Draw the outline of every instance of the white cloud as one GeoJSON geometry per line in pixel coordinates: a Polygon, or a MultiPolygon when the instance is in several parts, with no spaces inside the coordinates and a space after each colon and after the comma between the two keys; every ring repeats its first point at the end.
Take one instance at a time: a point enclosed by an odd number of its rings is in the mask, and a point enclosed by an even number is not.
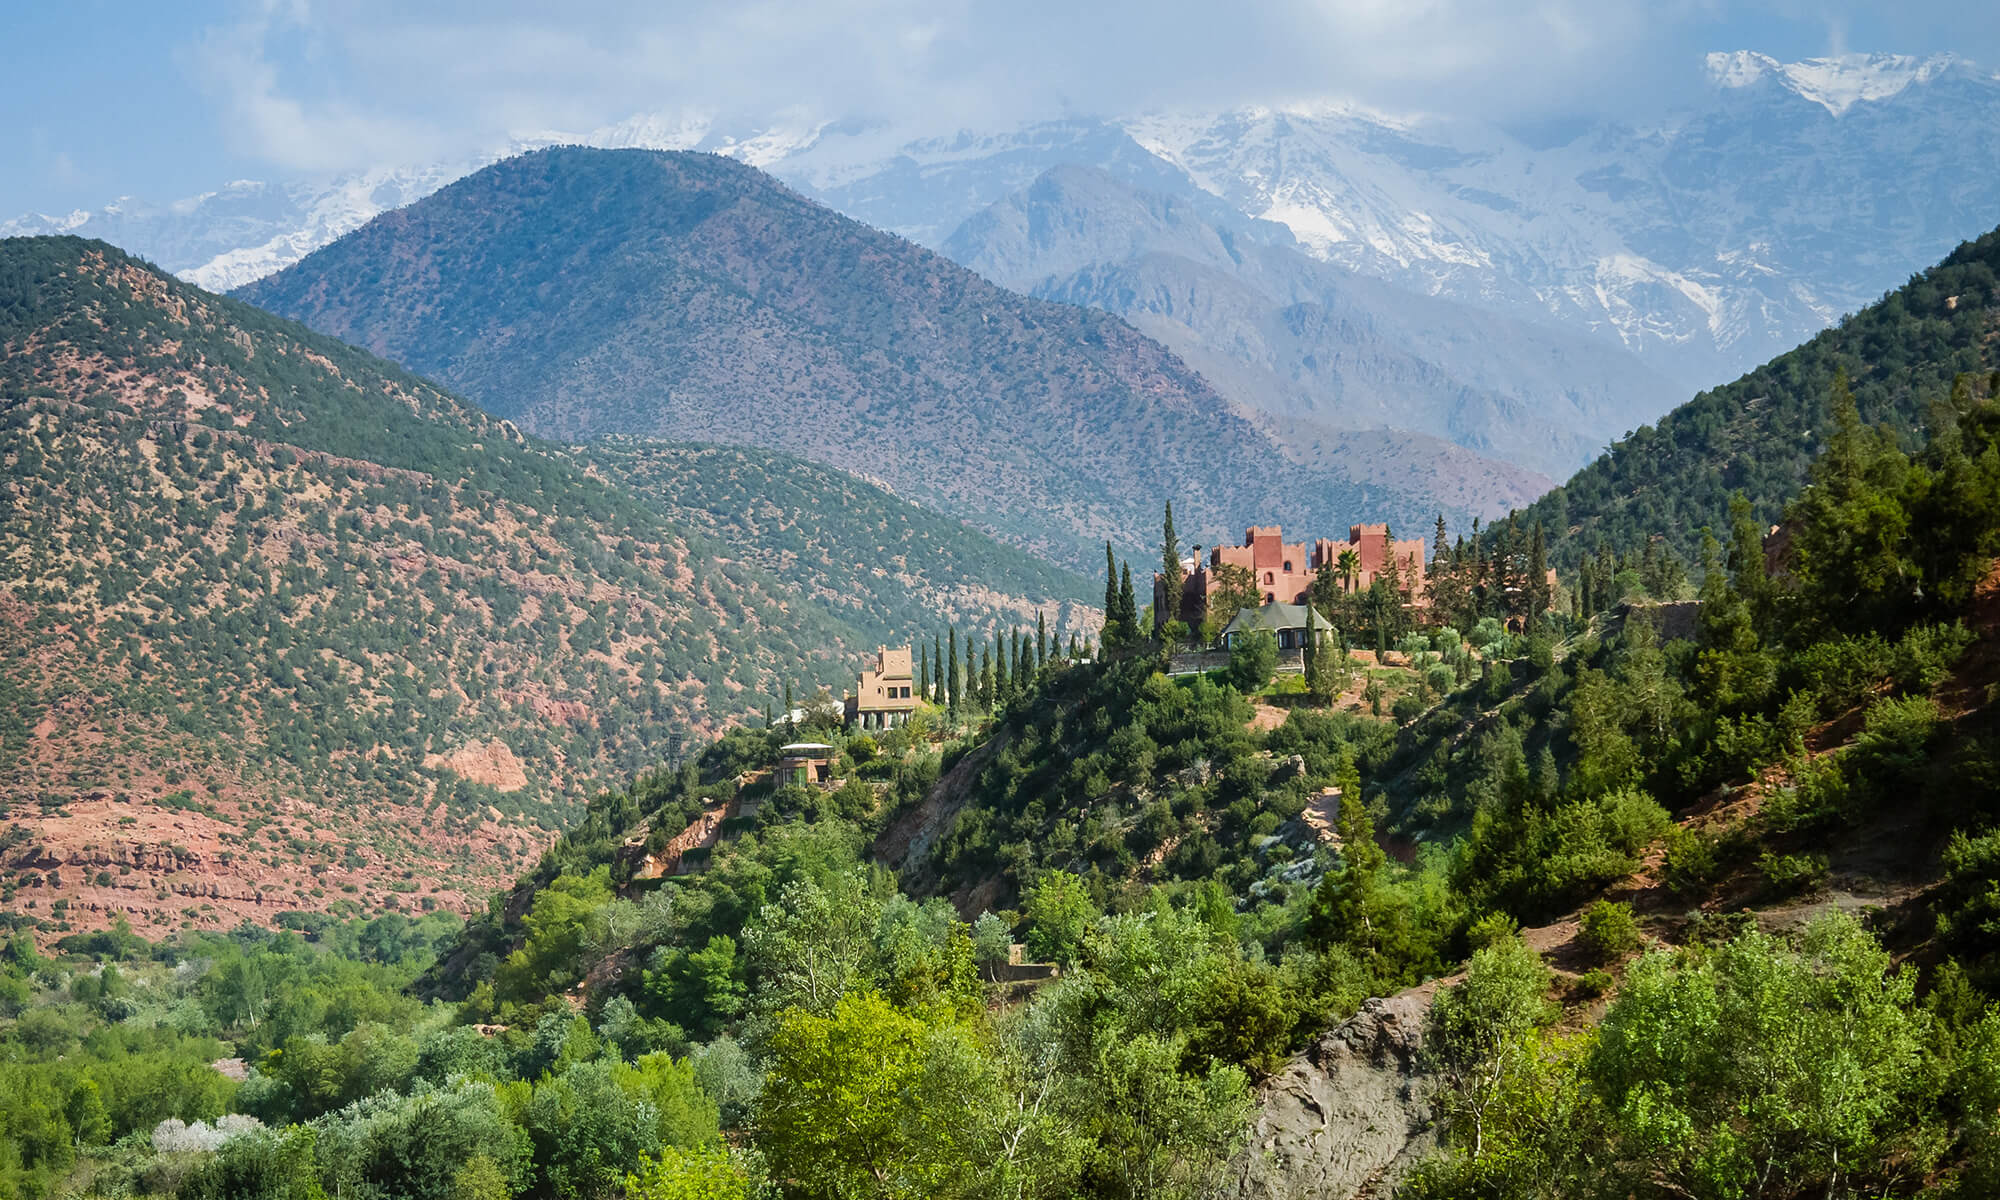
{"type": "MultiPolygon", "coordinates": [[[[638,112],[705,111],[740,129],[779,114],[880,120],[917,135],[1058,114],[1342,98],[1384,107],[1509,117],[1612,108],[1668,78],[1691,82],[1718,25],[1813,23],[1820,38],[1848,27],[1842,13],[1792,11],[1800,0],[1298,0],[718,0],[580,2],[558,7],[518,0],[411,5],[395,0],[263,0],[231,23],[205,32],[183,59],[217,98],[227,132],[249,154],[312,171],[466,152],[523,131],[593,130],[638,112]]],[[[1858,8],[1865,0],[1838,0],[1827,9],[1858,8]]]]}

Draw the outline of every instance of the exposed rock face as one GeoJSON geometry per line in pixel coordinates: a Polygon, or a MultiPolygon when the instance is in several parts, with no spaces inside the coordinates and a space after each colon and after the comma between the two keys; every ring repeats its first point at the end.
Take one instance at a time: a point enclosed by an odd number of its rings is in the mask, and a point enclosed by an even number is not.
{"type": "Polygon", "coordinates": [[[1223,1195],[1250,1200],[1340,1200],[1367,1195],[1383,1195],[1437,1144],[1429,1108],[1434,1085],[1419,1063],[1423,1020],[1433,989],[1427,985],[1389,998],[1368,1000],[1353,1018],[1329,1032],[1262,1086],[1259,1111],[1246,1147],[1231,1166],[1223,1195]]]}

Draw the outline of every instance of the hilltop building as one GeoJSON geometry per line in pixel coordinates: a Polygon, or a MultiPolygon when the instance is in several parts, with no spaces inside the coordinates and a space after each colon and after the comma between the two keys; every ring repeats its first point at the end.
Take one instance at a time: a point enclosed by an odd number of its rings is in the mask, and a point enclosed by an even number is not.
{"type": "Polygon", "coordinates": [[[1220,634],[1223,647],[1233,649],[1239,636],[1255,629],[1268,630],[1275,634],[1278,650],[1303,650],[1307,644],[1310,612],[1317,625],[1324,646],[1333,633],[1333,628],[1324,615],[1310,609],[1310,605],[1279,602],[1268,602],[1259,608],[1242,608],[1220,634]]]}
{"type": "Polygon", "coordinates": [[[845,700],[845,717],[848,724],[867,729],[884,729],[896,727],[906,722],[919,703],[915,693],[912,650],[907,646],[893,649],[878,646],[874,670],[862,670],[855,691],[845,700]]]}
{"type": "MultiPolygon", "coordinates": [[[[1422,538],[1394,540],[1385,524],[1359,524],[1351,526],[1346,540],[1317,539],[1309,550],[1304,543],[1285,544],[1280,526],[1250,527],[1241,545],[1212,547],[1205,562],[1193,559],[1186,566],[1183,590],[1175,611],[1190,628],[1198,627],[1208,613],[1210,600],[1222,586],[1221,567],[1249,570],[1260,603],[1296,606],[1309,603],[1311,585],[1322,565],[1336,572],[1342,588],[1355,592],[1366,591],[1393,561],[1403,587],[1407,589],[1414,603],[1422,603],[1426,565],[1426,544],[1422,538]],[[1351,573],[1340,574],[1345,552],[1352,552],[1351,573]]],[[[1154,582],[1156,611],[1165,611],[1164,581],[1156,572],[1154,582]]]]}

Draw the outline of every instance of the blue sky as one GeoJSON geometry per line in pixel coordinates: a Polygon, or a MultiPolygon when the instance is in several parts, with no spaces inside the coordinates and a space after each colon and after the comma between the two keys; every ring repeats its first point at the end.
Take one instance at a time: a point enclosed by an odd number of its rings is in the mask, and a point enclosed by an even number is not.
{"type": "Polygon", "coordinates": [[[1909,0],[1905,3],[1690,0],[1091,0],[697,0],[533,4],[504,0],[179,0],[163,4],[71,0],[8,6],[0,103],[0,215],[97,206],[122,193],[164,202],[237,178],[275,178],[453,157],[529,131],[585,131],[643,111],[713,110],[752,122],[775,115],[865,116],[928,134],[1049,115],[1339,96],[1387,108],[1521,119],[1652,111],[1698,85],[1704,51],[1753,48],[1786,60],[1848,50],[1955,54],[2000,69],[2000,19],[1989,0],[1909,0]]]}

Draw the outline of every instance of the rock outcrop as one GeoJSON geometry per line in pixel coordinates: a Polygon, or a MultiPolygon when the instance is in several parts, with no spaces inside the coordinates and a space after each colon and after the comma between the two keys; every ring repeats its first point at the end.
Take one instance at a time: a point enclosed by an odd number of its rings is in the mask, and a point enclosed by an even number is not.
{"type": "Polygon", "coordinates": [[[1245,1200],[1342,1200],[1384,1194],[1437,1144],[1429,1103],[1435,1086],[1420,1062],[1423,1020],[1433,989],[1427,986],[1384,999],[1369,999],[1352,1019],[1333,1029],[1264,1084],[1259,1093],[1259,1108],[1248,1143],[1231,1165],[1224,1195],[1245,1200]]]}

